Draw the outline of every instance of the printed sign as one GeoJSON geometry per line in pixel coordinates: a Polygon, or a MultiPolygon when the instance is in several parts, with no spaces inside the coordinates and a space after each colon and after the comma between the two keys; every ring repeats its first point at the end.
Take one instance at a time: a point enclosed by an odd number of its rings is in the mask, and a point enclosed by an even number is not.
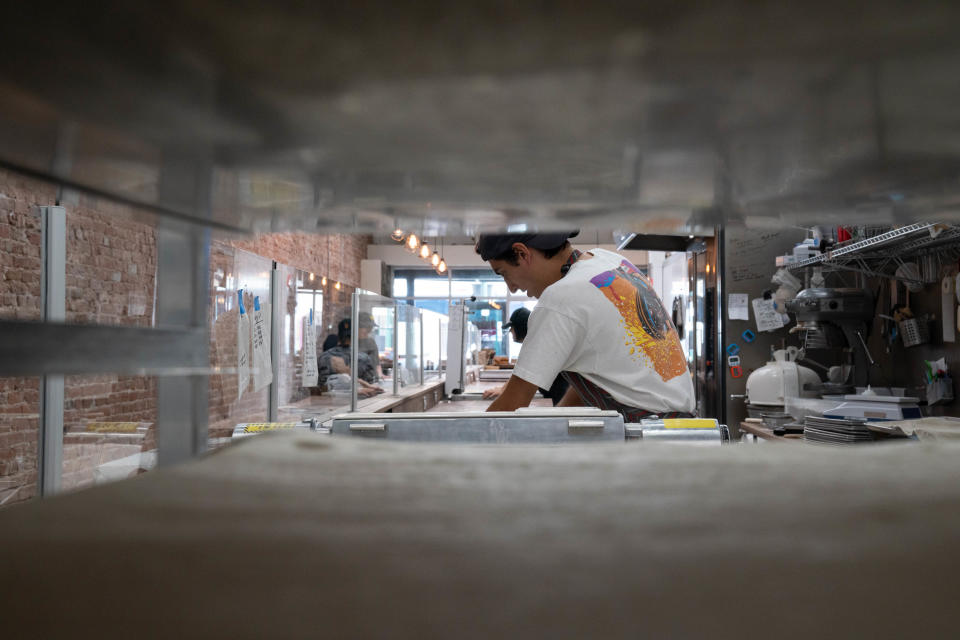
{"type": "Polygon", "coordinates": [[[251,334],[249,317],[246,313],[244,308],[242,298],[243,294],[242,290],[238,292],[238,297],[240,301],[239,310],[238,330],[237,334],[238,344],[238,362],[237,366],[238,378],[238,399],[243,395],[249,385],[250,379],[250,338],[251,334]]]}
{"type": "Polygon", "coordinates": [[[252,360],[253,387],[254,391],[259,391],[272,382],[272,366],[269,339],[270,333],[270,305],[265,303],[260,304],[259,297],[255,297],[251,331],[253,362],[252,360]]]}
{"type": "Polygon", "coordinates": [[[302,371],[302,387],[315,387],[318,383],[318,373],[316,347],[316,329],[312,319],[312,309],[309,317],[304,318],[305,327],[304,332],[303,364],[302,371]]]}

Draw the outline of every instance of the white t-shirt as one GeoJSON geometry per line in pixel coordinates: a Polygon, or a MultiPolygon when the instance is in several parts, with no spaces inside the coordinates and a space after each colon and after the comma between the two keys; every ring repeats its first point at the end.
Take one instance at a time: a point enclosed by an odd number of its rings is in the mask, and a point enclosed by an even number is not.
{"type": "Polygon", "coordinates": [[[662,303],[645,277],[628,261],[618,254],[602,249],[592,249],[593,257],[576,261],[564,277],[544,290],[528,320],[528,332],[512,374],[539,387],[548,388],[560,371],[577,372],[603,389],[619,402],[630,407],[656,412],[695,412],[695,399],[692,381],[677,333],[662,303]]]}

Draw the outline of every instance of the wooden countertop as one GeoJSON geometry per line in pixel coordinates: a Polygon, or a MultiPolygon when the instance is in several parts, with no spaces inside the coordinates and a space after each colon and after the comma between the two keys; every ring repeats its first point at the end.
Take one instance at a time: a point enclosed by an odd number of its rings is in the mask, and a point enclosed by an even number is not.
{"type": "Polygon", "coordinates": [[[745,421],[740,423],[740,429],[741,433],[746,433],[765,440],[783,442],[802,442],[802,434],[789,434],[785,436],[781,436],[776,434],[769,428],[762,423],[750,422],[745,421]]]}

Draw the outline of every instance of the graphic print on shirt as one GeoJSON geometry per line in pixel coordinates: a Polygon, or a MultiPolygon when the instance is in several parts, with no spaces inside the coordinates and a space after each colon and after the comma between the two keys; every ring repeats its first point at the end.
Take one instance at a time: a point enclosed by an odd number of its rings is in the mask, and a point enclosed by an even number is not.
{"type": "Polygon", "coordinates": [[[616,270],[606,271],[593,277],[591,281],[617,308],[622,318],[626,333],[625,345],[640,362],[649,363],[665,381],[688,372],[678,335],[661,302],[645,277],[628,260],[623,260],[616,270]]]}

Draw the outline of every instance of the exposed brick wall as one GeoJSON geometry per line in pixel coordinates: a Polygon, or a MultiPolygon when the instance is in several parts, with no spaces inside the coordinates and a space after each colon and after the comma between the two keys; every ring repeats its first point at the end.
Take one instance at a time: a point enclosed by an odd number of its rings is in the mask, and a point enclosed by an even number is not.
{"type": "MultiPolygon", "coordinates": [[[[138,218],[134,209],[74,192],[65,205],[67,230],[66,319],[71,323],[151,327],[153,311],[157,252],[155,226],[138,218]]],[[[56,204],[57,189],[52,185],[0,170],[0,319],[41,319],[41,223],[38,206],[56,204]]],[[[76,487],[91,482],[94,466],[125,453],[129,445],[112,443],[110,450],[95,451],[101,441],[78,444],[69,439],[89,436],[81,433],[89,421],[128,421],[156,423],[156,387],[155,378],[99,375],[67,376],[65,383],[65,449],[64,486],[76,487]]],[[[233,269],[234,247],[328,278],[322,323],[331,328],[350,311],[350,294],[360,281],[360,264],[371,238],[353,235],[320,236],[302,233],[280,233],[224,244],[215,242],[211,254],[211,278],[219,268],[233,269]],[[344,286],[340,292],[332,287],[338,279],[344,286]]],[[[35,378],[0,378],[0,504],[17,502],[35,496],[39,413],[39,380],[35,378]]],[[[228,435],[235,423],[265,419],[267,391],[247,392],[238,402],[236,375],[210,376],[210,413],[211,437],[228,435]]],[[[235,367],[237,314],[235,307],[213,318],[217,292],[211,292],[211,364],[235,367]]],[[[321,341],[328,331],[321,327],[318,334],[321,341]]]]}
{"type": "MultiPolygon", "coordinates": [[[[66,205],[66,318],[69,323],[150,327],[152,324],[157,253],[155,225],[135,220],[135,211],[125,206],[79,194],[66,205]]],[[[155,422],[157,414],[155,377],[100,375],[67,375],[65,382],[64,427],[65,433],[82,432],[89,421],[155,422]]],[[[93,479],[93,468],[83,468],[83,461],[92,462],[102,458],[101,463],[112,458],[105,453],[89,455],[68,461],[65,448],[63,487],[78,487],[82,481],[93,479]]]]}
{"type": "Polygon", "coordinates": [[[66,251],[66,313],[68,322],[80,324],[118,325],[147,327],[151,325],[154,297],[154,283],[157,264],[157,240],[154,226],[134,220],[130,208],[82,196],[76,206],[67,206],[66,225],[67,238],[66,251]]]}
{"type": "Polygon", "coordinates": [[[54,202],[55,193],[40,189],[41,183],[21,178],[0,170],[0,319],[40,320],[41,314],[41,221],[37,207],[41,205],[48,205],[54,202]]]}
{"type": "Polygon", "coordinates": [[[0,378],[0,504],[10,504],[29,499],[37,494],[37,454],[39,434],[39,378],[0,378]]]}
{"type": "Polygon", "coordinates": [[[262,234],[251,239],[231,242],[232,246],[261,255],[308,272],[326,276],[334,281],[338,281],[359,288],[361,277],[361,261],[366,258],[367,247],[371,242],[371,236],[349,234],[325,235],[289,232],[288,233],[262,234]]]}
{"type": "MultiPolygon", "coordinates": [[[[37,206],[55,204],[56,191],[51,185],[0,170],[0,319],[37,320],[41,319],[41,221],[37,206]]],[[[0,378],[0,505],[26,500],[37,494],[37,452],[39,433],[39,378],[0,378]]]]}
{"type": "Polygon", "coordinates": [[[141,422],[156,422],[156,383],[153,377],[120,376],[112,374],[99,374],[95,375],[71,375],[65,377],[64,432],[83,431],[88,421],[141,422]]]}

